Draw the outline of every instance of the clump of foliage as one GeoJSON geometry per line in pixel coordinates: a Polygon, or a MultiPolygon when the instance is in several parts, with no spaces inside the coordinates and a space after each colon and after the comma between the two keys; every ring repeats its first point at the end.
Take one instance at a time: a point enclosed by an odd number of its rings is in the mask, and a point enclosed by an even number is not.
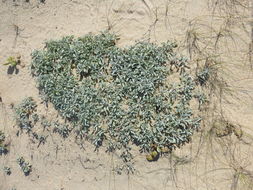
{"type": "Polygon", "coordinates": [[[52,123],[47,120],[43,115],[41,118],[41,119],[40,123],[43,128],[43,131],[48,130],[49,130],[52,124],[52,123]]]}
{"type": "Polygon", "coordinates": [[[42,144],[45,144],[46,142],[46,140],[48,136],[37,134],[36,132],[32,132],[32,137],[38,141],[39,142],[37,147],[38,147],[42,144]]]}
{"type": "Polygon", "coordinates": [[[8,146],[5,142],[5,135],[1,130],[0,133],[0,155],[5,154],[9,153],[8,152],[8,146]]]}
{"type": "MultiPolygon", "coordinates": [[[[37,140],[38,144],[37,146],[38,148],[41,144],[45,144],[48,136],[44,132],[45,130],[49,131],[49,127],[52,125],[51,122],[47,121],[45,117],[42,115],[38,115],[37,110],[37,105],[35,101],[34,101],[32,97],[28,97],[23,100],[15,109],[16,122],[19,127],[21,131],[26,131],[31,138],[31,140],[34,144],[37,140]],[[34,129],[36,128],[33,128],[37,125],[43,127],[43,133],[37,133],[34,129]]],[[[19,130],[17,134],[18,136],[20,131],[19,130]]]]}
{"type": "Polygon", "coordinates": [[[39,0],[40,3],[44,3],[44,5],[46,0],[39,0]]]}
{"type": "Polygon", "coordinates": [[[69,136],[70,130],[68,125],[66,124],[61,124],[58,122],[54,122],[54,126],[53,131],[54,133],[58,133],[61,137],[66,138],[69,136]]]}
{"type": "Polygon", "coordinates": [[[4,171],[7,175],[11,175],[11,171],[10,167],[5,166],[3,169],[4,171]]]}
{"type": "Polygon", "coordinates": [[[45,144],[46,140],[48,136],[41,134],[39,134],[33,130],[34,126],[39,122],[43,129],[44,130],[51,125],[48,121],[46,121],[44,117],[40,118],[41,116],[38,115],[36,110],[37,106],[36,102],[34,101],[32,97],[27,97],[29,98],[25,98],[15,109],[16,120],[17,124],[21,130],[21,131],[25,131],[34,139],[38,141],[38,148],[41,144],[45,144]]]}
{"type": "Polygon", "coordinates": [[[201,106],[204,105],[206,105],[204,104],[208,102],[208,100],[206,94],[202,92],[196,92],[194,95],[194,97],[197,101],[199,105],[199,110],[201,110],[201,106]]]}
{"type": "Polygon", "coordinates": [[[19,126],[22,131],[24,130],[29,133],[32,129],[34,125],[38,120],[38,115],[35,113],[37,105],[36,104],[34,100],[30,97],[29,97],[25,99],[15,108],[15,109],[17,125],[19,126]]]}
{"type": "Polygon", "coordinates": [[[24,161],[26,160],[22,157],[19,157],[17,160],[17,162],[19,165],[21,169],[25,175],[26,176],[27,176],[31,173],[32,169],[32,165],[31,165],[27,162],[24,161]]]}
{"type": "Polygon", "coordinates": [[[13,56],[12,56],[8,57],[8,58],[6,62],[6,63],[3,64],[9,66],[11,67],[15,67],[14,68],[21,63],[20,58],[22,57],[18,56],[16,58],[13,56]]]}
{"type": "MultiPolygon", "coordinates": [[[[139,146],[141,152],[151,152],[153,143],[159,149],[173,149],[180,146],[189,141],[194,131],[199,128],[201,118],[194,115],[190,105],[194,95],[195,87],[199,83],[189,74],[187,60],[174,52],[176,44],[168,42],[159,46],[155,44],[142,42],[127,48],[122,49],[116,46],[116,36],[106,32],[98,35],[88,35],[77,39],[72,36],[65,37],[60,40],[47,42],[43,51],[33,51],[31,69],[33,76],[37,77],[37,84],[44,101],[50,101],[59,112],[61,116],[72,124],[78,136],[90,140],[97,148],[103,144],[107,147],[108,151],[114,151],[118,149],[125,149],[122,158],[128,163],[131,158],[129,145],[134,144],[139,146]],[[176,80],[170,79],[171,74],[175,76],[176,80]]],[[[66,136],[68,130],[64,128],[60,130],[56,127],[55,131],[66,136]]]]}
{"type": "Polygon", "coordinates": [[[203,68],[200,72],[197,73],[197,82],[202,86],[206,85],[206,84],[210,77],[210,68],[208,67],[203,68]]]}

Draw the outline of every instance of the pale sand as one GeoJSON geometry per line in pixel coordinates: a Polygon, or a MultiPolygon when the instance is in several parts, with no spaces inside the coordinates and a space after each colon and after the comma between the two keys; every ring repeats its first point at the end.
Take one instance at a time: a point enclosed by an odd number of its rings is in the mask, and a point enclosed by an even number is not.
{"type": "MultiPolygon", "coordinates": [[[[14,186],[18,190],[100,190],[149,189],[156,190],[160,189],[201,190],[253,189],[252,141],[253,105],[252,97],[253,93],[253,80],[248,61],[248,46],[250,33],[249,20],[250,12],[240,9],[238,13],[232,13],[235,17],[229,21],[231,33],[226,30],[224,12],[212,12],[206,0],[190,0],[186,1],[170,0],[119,0],[115,1],[107,0],[54,0],[46,0],[45,5],[33,0],[28,3],[21,1],[1,0],[0,5],[0,94],[3,101],[0,108],[0,128],[8,135],[7,140],[11,143],[9,154],[0,157],[0,190],[11,190],[14,186]],[[179,158],[167,156],[151,163],[147,162],[144,155],[140,154],[136,151],[134,159],[137,172],[133,175],[116,175],[111,171],[118,163],[118,155],[109,155],[101,148],[98,154],[93,152],[94,148],[88,142],[84,143],[85,150],[81,149],[74,141],[73,135],[65,140],[56,135],[50,135],[46,143],[37,148],[37,144],[33,144],[26,134],[16,136],[17,129],[10,104],[18,105],[24,97],[33,96],[39,105],[39,111],[51,118],[57,117],[56,111],[51,107],[47,110],[42,104],[36,86],[35,79],[30,76],[29,66],[31,59],[30,53],[35,49],[42,48],[45,41],[51,39],[57,39],[66,35],[82,36],[90,32],[97,33],[108,28],[120,36],[119,46],[131,45],[137,40],[150,40],[157,43],[169,40],[177,41],[182,52],[189,56],[186,46],[186,32],[191,31],[199,36],[198,46],[202,48],[206,46],[205,52],[215,52],[222,57],[221,74],[230,86],[229,91],[224,92],[225,99],[221,102],[216,98],[212,99],[216,112],[209,111],[206,116],[210,120],[221,112],[230,122],[240,125],[243,131],[243,136],[240,141],[234,134],[227,137],[215,138],[207,131],[212,127],[207,123],[201,127],[201,131],[195,134],[191,143],[174,152],[179,158]],[[7,67],[2,65],[8,57],[20,53],[22,63],[25,67],[20,69],[18,74],[7,74],[7,67]],[[24,177],[15,160],[20,156],[24,156],[33,166],[33,170],[30,176],[24,177]],[[5,165],[11,167],[12,172],[11,176],[6,176],[2,170],[5,165]],[[214,49],[215,37],[220,31],[221,37],[217,44],[218,49],[214,49]],[[224,35],[232,34],[234,40],[224,35]],[[245,23],[245,30],[241,24],[245,23]],[[232,95],[227,94],[232,91],[232,95]]],[[[193,51],[193,61],[197,58],[193,51]]],[[[225,7],[221,2],[220,7],[225,7]]]]}

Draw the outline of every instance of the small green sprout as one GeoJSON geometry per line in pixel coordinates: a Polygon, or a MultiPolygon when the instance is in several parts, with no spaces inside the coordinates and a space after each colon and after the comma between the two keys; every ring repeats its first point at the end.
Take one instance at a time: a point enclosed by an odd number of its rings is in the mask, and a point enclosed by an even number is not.
{"type": "Polygon", "coordinates": [[[16,58],[13,56],[12,56],[8,57],[8,58],[5,64],[4,62],[4,65],[10,66],[15,68],[15,67],[21,63],[20,59],[21,57],[22,56],[17,56],[16,58]]]}

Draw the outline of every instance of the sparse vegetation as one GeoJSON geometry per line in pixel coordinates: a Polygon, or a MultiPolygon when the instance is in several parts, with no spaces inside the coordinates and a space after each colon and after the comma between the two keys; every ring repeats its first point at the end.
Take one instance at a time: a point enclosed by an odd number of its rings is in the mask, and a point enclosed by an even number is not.
{"type": "Polygon", "coordinates": [[[41,122],[40,123],[43,128],[43,131],[48,130],[49,130],[52,124],[51,125],[51,121],[50,123],[43,115],[41,118],[41,122]]]}
{"type": "Polygon", "coordinates": [[[8,146],[5,142],[5,135],[1,130],[0,132],[0,155],[7,154],[8,152],[8,146]]]}
{"type": "Polygon", "coordinates": [[[3,169],[6,175],[11,175],[11,171],[10,167],[5,166],[3,169]]]}
{"type": "Polygon", "coordinates": [[[45,144],[46,142],[46,140],[48,136],[42,135],[37,134],[36,132],[32,132],[32,137],[38,141],[39,143],[38,144],[38,148],[41,144],[45,144]]]}
{"type": "Polygon", "coordinates": [[[32,169],[32,165],[31,165],[27,162],[24,161],[26,160],[22,157],[19,157],[17,160],[17,162],[19,165],[21,169],[25,175],[26,176],[27,176],[31,173],[32,169]]]}
{"type": "Polygon", "coordinates": [[[34,125],[37,121],[38,119],[38,115],[35,113],[37,105],[36,104],[34,100],[30,97],[23,100],[20,105],[18,105],[15,109],[16,120],[17,124],[21,130],[22,131],[24,130],[29,133],[32,129],[34,125]]]}
{"type": "MultiPolygon", "coordinates": [[[[32,137],[32,141],[35,142],[34,140],[38,141],[38,148],[41,144],[45,144],[48,135],[42,134],[37,133],[35,130],[33,130],[36,125],[37,124],[41,124],[39,125],[43,127],[43,131],[50,126],[51,126],[51,123],[46,120],[43,116],[38,115],[37,110],[36,111],[37,106],[36,102],[30,97],[29,97],[25,99],[15,108],[15,112],[16,122],[19,127],[21,131],[25,131],[32,137]]],[[[19,134],[19,133],[20,132],[16,133],[19,134]]]]}
{"type": "Polygon", "coordinates": [[[67,138],[68,137],[71,130],[70,130],[68,125],[66,124],[61,124],[58,122],[54,122],[54,126],[53,131],[55,133],[57,133],[64,138],[67,138]]]}
{"type": "Polygon", "coordinates": [[[205,68],[201,71],[198,73],[197,74],[197,79],[198,83],[202,86],[206,84],[209,79],[210,75],[209,67],[208,69],[207,67],[205,68]]]}

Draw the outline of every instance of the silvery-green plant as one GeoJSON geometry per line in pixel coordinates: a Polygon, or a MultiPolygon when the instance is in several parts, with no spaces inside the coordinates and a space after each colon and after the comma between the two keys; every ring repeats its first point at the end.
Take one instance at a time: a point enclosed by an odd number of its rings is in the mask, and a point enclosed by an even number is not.
{"type": "Polygon", "coordinates": [[[53,131],[55,133],[57,133],[64,138],[67,138],[69,135],[71,131],[69,128],[70,127],[66,124],[62,124],[58,122],[54,122],[54,126],[53,131]]]}
{"type": "Polygon", "coordinates": [[[6,175],[11,175],[11,171],[10,167],[5,166],[3,169],[6,175]]]}
{"type": "Polygon", "coordinates": [[[30,97],[29,97],[25,99],[15,108],[15,112],[16,120],[17,124],[22,131],[24,130],[29,133],[32,129],[34,125],[38,120],[38,115],[34,113],[36,110],[37,105],[36,104],[34,100],[30,97]]]}
{"type": "Polygon", "coordinates": [[[199,72],[197,74],[197,82],[202,86],[204,86],[206,84],[210,77],[210,68],[206,67],[204,68],[199,72]]]}
{"type": "Polygon", "coordinates": [[[47,120],[44,116],[42,116],[41,121],[40,123],[43,128],[43,131],[48,130],[49,130],[52,124],[52,123],[47,120]]]}
{"type": "Polygon", "coordinates": [[[46,140],[48,136],[42,135],[37,134],[36,132],[32,132],[32,137],[38,141],[39,143],[38,144],[38,148],[41,144],[45,144],[46,142],[46,140]]]}
{"type": "Polygon", "coordinates": [[[196,98],[199,104],[199,110],[201,106],[202,105],[208,102],[207,97],[203,92],[196,92],[198,93],[194,94],[194,98],[196,98]]]}
{"type": "MultiPolygon", "coordinates": [[[[146,152],[151,150],[151,145],[155,144],[161,148],[165,147],[172,149],[180,146],[189,141],[194,131],[199,128],[201,118],[195,116],[190,106],[190,102],[195,96],[196,79],[191,76],[188,70],[189,66],[186,58],[181,56],[174,52],[176,44],[168,42],[158,45],[152,43],[140,42],[127,48],[120,48],[116,46],[116,36],[106,32],[97,35],[87,35],[78,39],[71,36],[65,37],[60,40],[47,42],[43,50],[32,52],[31,72],[37,79],[37,84],[44,101],[51,101],[63,118],[70,123],[80,137],[89,139],[97,148],[103,144],[107,147],[107,151],[114,151],[118,149],[127,149],[131,143],[140,147],[140,151],[146,152]],[[168,77],[173,75],[179,80],[173,80],[168,77]]],[[[55,124],[54,131],[66,137],[69,132],[69,126],[61,127],[55,124]]],[[[130,149],[127,154],[122,154],[122,159],[129,163],[125,156],[130,154],[130,149]]],[[[200,79],[207,76],[198,75],[200,79]]]]}
{"type": "Polygon", "coordinates": [[[0,155],[7,154],[8,152],[8,146],[5,142],[5,135],[1,130],[0,132],[0,155]]]}
{"type": "Polygon", "coordinates": [[[24,161],[26,160],[22,157],[19,157],[17,160],[17,162],[19,165],[21,169],[25,175],[26,176],[27,176],[31,173],[32,169],[32,165],[31,165],[27,162],[24,161]]]}

